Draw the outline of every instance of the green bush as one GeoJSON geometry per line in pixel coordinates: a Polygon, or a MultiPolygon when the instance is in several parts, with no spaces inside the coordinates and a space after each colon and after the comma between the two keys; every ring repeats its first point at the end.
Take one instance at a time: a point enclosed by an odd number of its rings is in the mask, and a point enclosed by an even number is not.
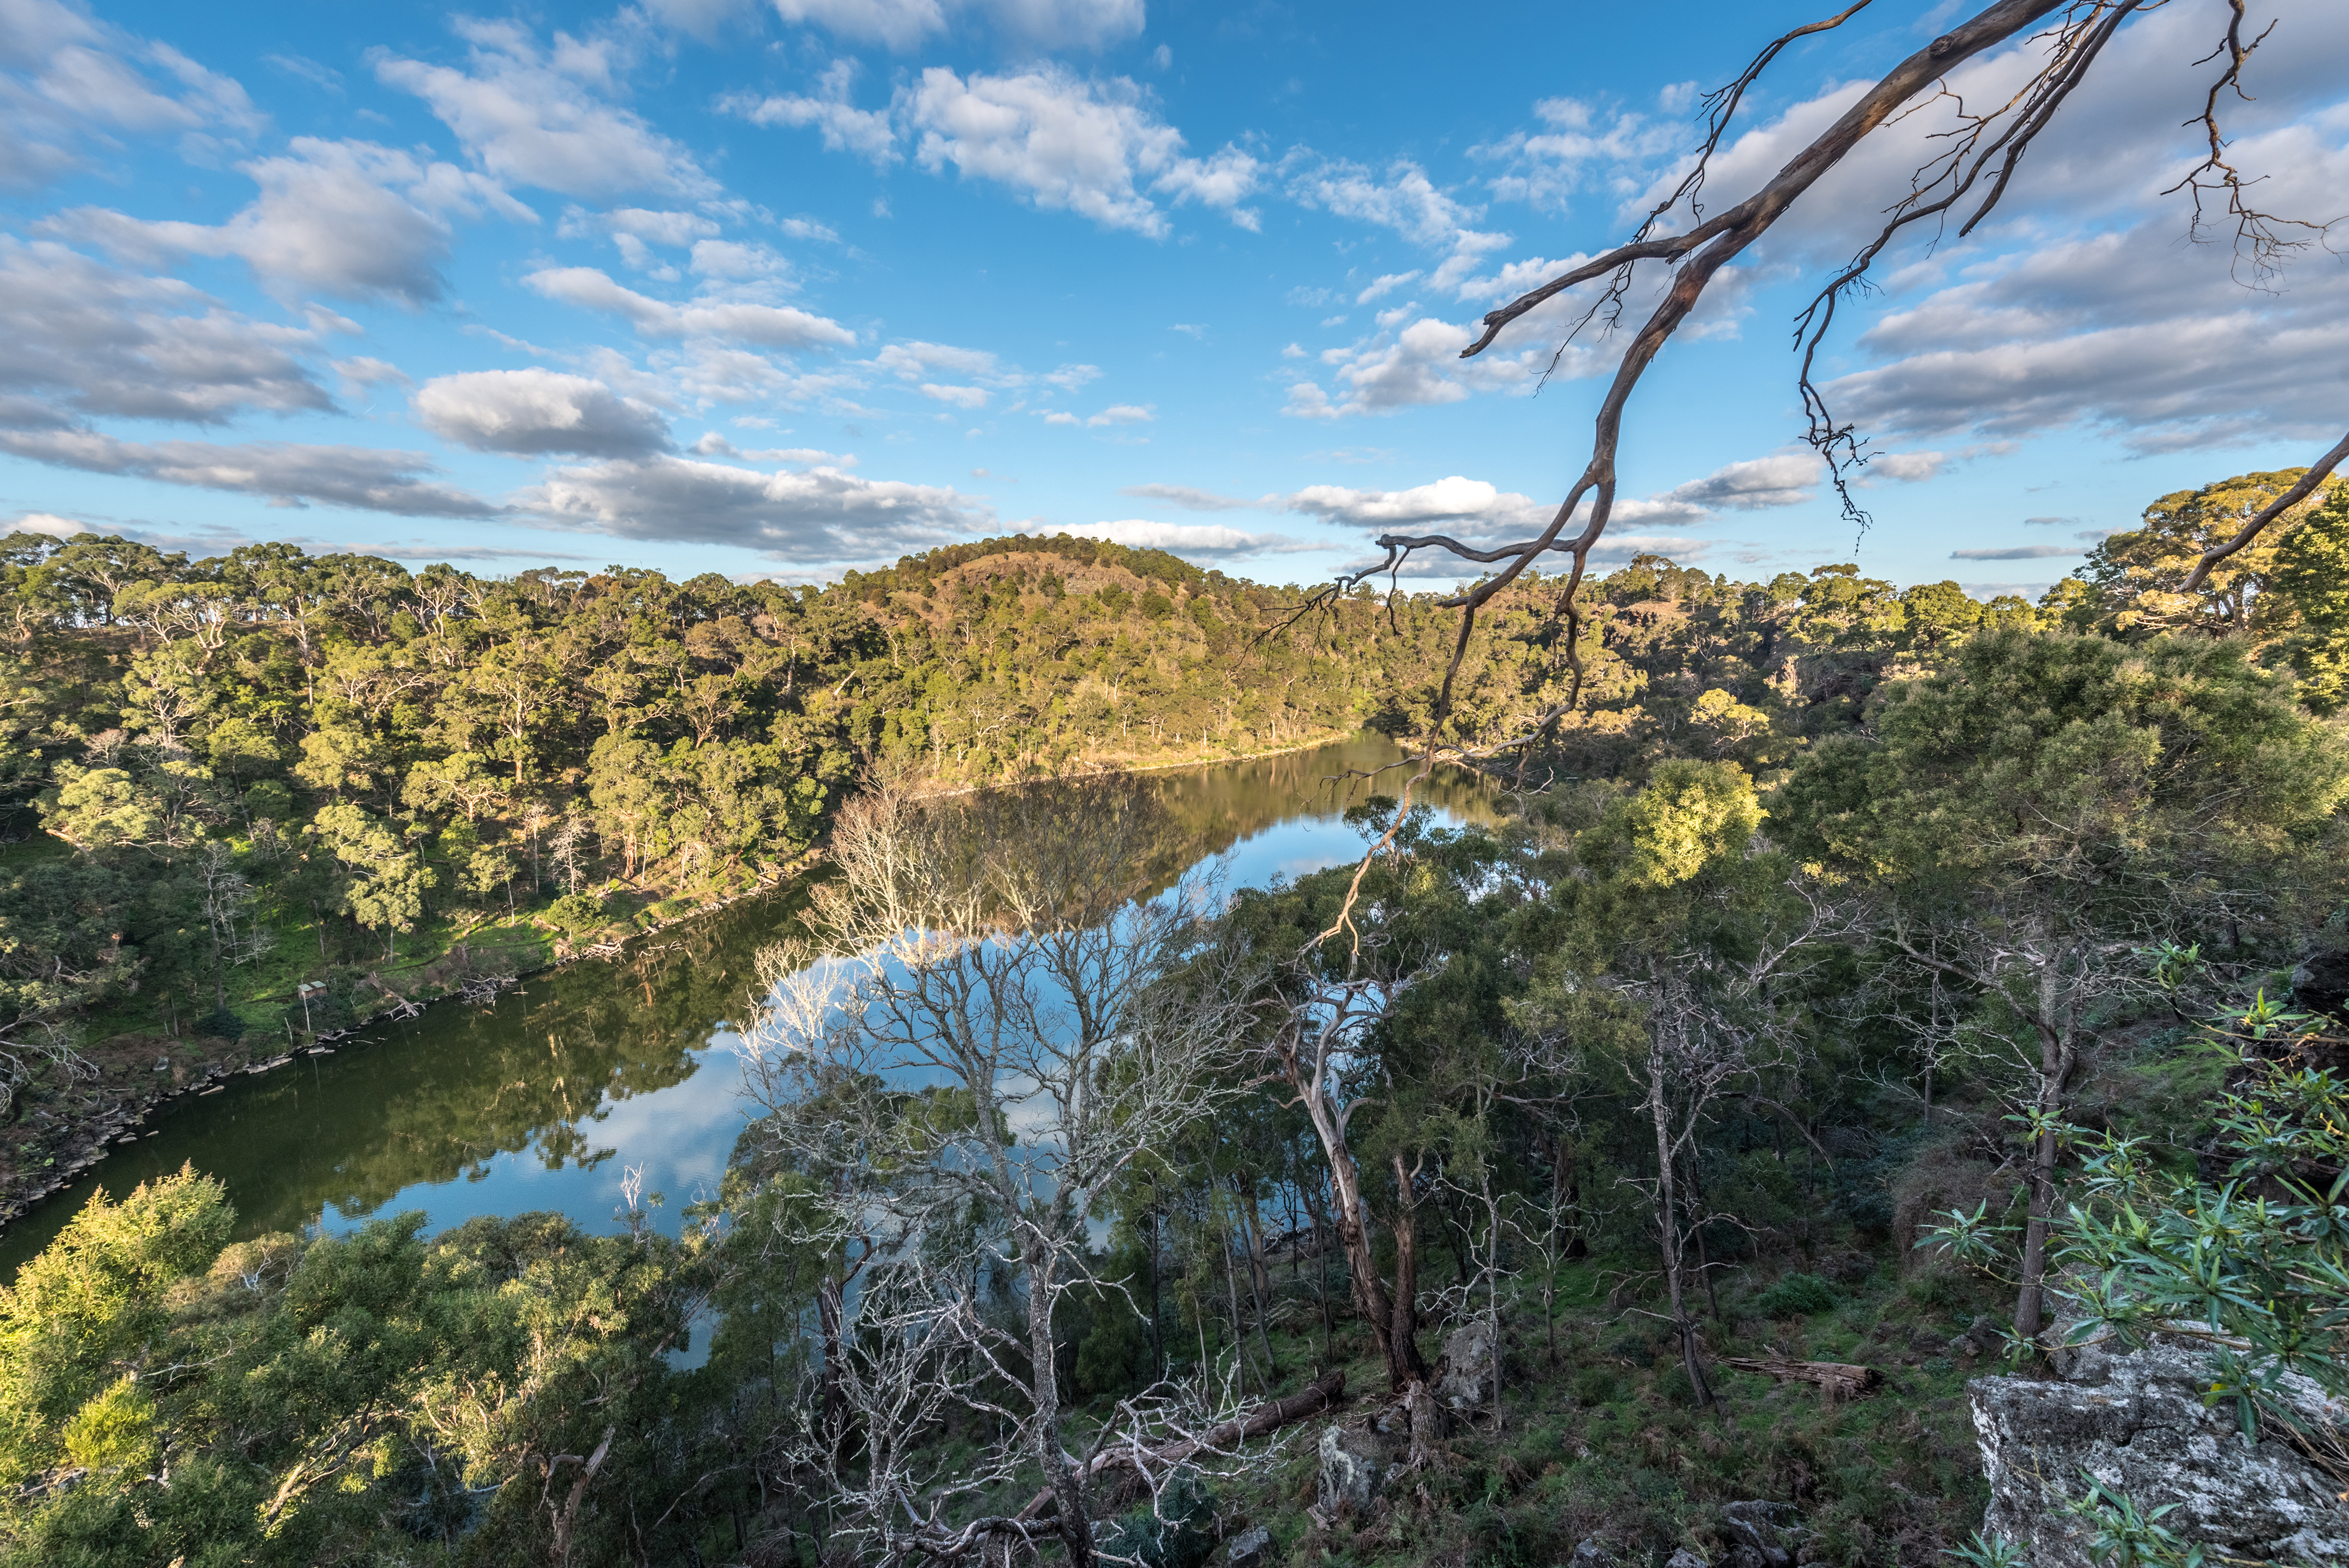
{"type": "Polygon", "coordinates": [[[1804,1316],[1826,1311],[1837,1305],[1841,1296],[1833,1285],[1815,1274],[1799,1272],[1785,1275],[1757,1298],[1754,1306],[1762,1315],[1774,1319],[1804,1316]]]}
{"type": "Polygon", "coordinates": [[[605,907],[602,898],[585,893],[570,893],[558,898],[549,905],[543,915],[546,920],[574,940],[602,929],[607,920],[605,907]]]}

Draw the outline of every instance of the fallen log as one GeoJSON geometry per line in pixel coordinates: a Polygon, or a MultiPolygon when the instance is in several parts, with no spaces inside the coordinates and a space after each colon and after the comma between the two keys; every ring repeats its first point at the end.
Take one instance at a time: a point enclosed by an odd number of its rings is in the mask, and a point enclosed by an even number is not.
{"type": "MultiPolygon", "coordinates": [[[[1177,1440],[1138,1453],[1131,1447],[1109,1449],[1096,1455],[1083,1472],[1089,1480],[1111,1470],[1126,1470],[1118,1496],[1140,1480],[1143,1468],[1173,1468],[1206,1452],[1221,1450],[1270,1432],[1343,1401],[1344,1373],[1330,1372],[1294,1395],[1261,1407],[1247,1417],[1221,1424],[1196,1438],[1177,1440]]],[[[1040,1490],[1016,1518],[1029,1523],[1055,1517],[1058,1501],[1050,1488],[1040,1490]]]]}
{"type": "Polygon", "coordinates": [[[1721,1358],[1720,1365],[1742,1371],[1760,1373],[1783,1381],[1803,1381],[1816,1385],[1829,1401],[1860,1397],[1883,1383],[1883,1375],[1875,1368],[1860,1365],[1770,1358],[1721,1358]]]}

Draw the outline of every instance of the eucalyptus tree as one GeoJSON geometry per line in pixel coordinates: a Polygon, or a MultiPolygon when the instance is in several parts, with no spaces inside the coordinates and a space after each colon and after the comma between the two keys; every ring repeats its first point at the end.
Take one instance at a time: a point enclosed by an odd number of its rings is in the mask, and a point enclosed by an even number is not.
{"type": "Polygon", "coordinates": [[[2027,1142],[2028,1209],[2014,1323],[2021,1336],[2038,1334],[2060,1142],[2070,1098],[2104,1008],[2154,983],[2140,952],[2163,942],[2202,947],[2228,964],[2289,962],[2307,901],[2340,886],[2336,808],[2349,794],[2349,752],[2338,733],[2293,704],[2289,679],[2255,669],[2240,639],[2167,639],[2132,649],[2102,639],[1992,631],[1966,642],[1940,673],[1891,689],[1868,734],[1828,738],[1808,754],[1771,800],[1770,828],[1793,855],[1863,896],[1871,909],[1871,935],[1891,957],[1969,995],[1990,1031],[2013,1042],[2027,1142]]]}
{"type": "MultiPolygon", "coordinates": [[[[1431,1376],[1419,1345],[1423,1204],[1438,1189],[1451,1151],[1480,1142],[1478,1088],[1499,1071],[1507,978],[1500,972],[1500,926],[1485,899],[1504,846],[1484,831],[1432,828],[1426,808],[1415,807],[1364,867],[1317,873],[1292,885],[1240,893],[1226,923],[1224,941],[1256,983],[1248,1049],[1259,1073],[1311,1129],[1327,1173],[1332,1228],[1346,1260],[1353,1300],[1394,1389],[1404,1393],[1431,1376]],[[1352,924],[1347,943],[1313,940],[1343,909],[1352,924]],[[1382,1266],[1375,1237],[1383,1229],[1392,1248],[1392,1268],[1382,1266]]],[[[1349,816],[1371,834],[1392,803],[1376,796],[1349,816]]]]}
{"type": "Polygon", "coordinates": [[[1101,1289],[1091,1267],[1092,1235],[1127,1171],[1217,1109],[1230,1079],[1217,1072],[1239,1024],[1240,991],[1217,964],[1207,887],[1188,878],[1160,893],[1177,847],[1156,798],[1138,783],[1035,788],[924,801],[885,787],[843,808],[831,846],[839,877],[817,888],[810,918],[820,941],[770,949],[761,959],[770,997],[746,1034],[751,1095],[765,1107],[770,1158],[824,1172],[797,1209],[817,1245],[850,1245],[870,1258],[857,1305],[887,1318],[862,1324],[894,1348],[833,1380],[844,1395],[869,1386],[885,1405],[856,1412],[874,1432],[936,1403],[905,1379],[953,1378],[953,1399],[988,1409],[1007,1434],[978,1469],[1008,1470],[1010,1452],[1041,1474],[1055,1517],[953,1522],[945,1513],[960,1484],[898,1482],[864,1498],[863,1536],[875,1552],[897,1554],[906,1528],[931,1556],[977,1550],[991,1539],[1057,1532],[1072,1563],[1093,1561],[1082,1466],[1069,1450],[1054,1308],[1071,1291],[1101,1289]],[[1024,1333],[988,1319],[971,1256],[974,1215],[1007,1251],[1000,1264],[1025,1294],[1024,1333]]]}
{"type": "Polygon", "coordinates": [[[1691,1293],[1703,1279],[1702,1230],[1711,1220],[1694,1179],[1708,1132],[1731,1097],[1762,1090],[1795,1060],[1804,1021],[1791,1002],[1804,971],[1824,960],[1846,915],[1756,836],[1764,819],[1752,781],[1733,763],[1671,761],[1660,765],[1640,792],[1615,796],[1576,836],[1545,900],[1521,916],[1513,943],[1529,956],[1530,979],[1510,1009],[1535,1058],[1556,1078],[1620,1085],[1619,1102],[1653,1153],[1652,1174],[1623,1177],[1648,1200],[1670,1318],[1694,1398],[1702,1406],[1715,1403],[1703,1367],[1691,1293]]]}

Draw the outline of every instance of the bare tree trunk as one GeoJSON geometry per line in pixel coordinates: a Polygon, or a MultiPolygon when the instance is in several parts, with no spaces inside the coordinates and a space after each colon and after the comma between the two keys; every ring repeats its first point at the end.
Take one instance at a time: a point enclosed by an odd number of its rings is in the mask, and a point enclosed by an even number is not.
{"type": "Polygon", "coordinates": [[[1061,1415],[1057,1385],[1057,1356],[1053,1335],[1050,1273],[1053,1259],[1050,1248],[1038,1239],[1027,1246],[1032,1428],[1035,1458],[1058,1504],[1058,1526],[1071,1568],[1092,1568],[1094,1561],[1088,1512],[1077,1468],[1061,1441],[1061,1415]]]}
{"type": "Polygon", "coordinates": [[[1145,1243],[1150,1302],[1150,1334],[1153,1381],[1164,1378],[1165,1366],[1161,1320],[1160,1250],[1160,1213],[1154,1203],[1147,1211],[1148,1226],[1145,1243]]]}
{"type": "Polygon", "coordinates": [[[1660,1044],[1651,1044],[1649,1064],[1650,1087],[1647,1108],[1651,1109],[1659,1161],[1657,1210],[1661,1254],[1672,1321],[1680,1340],[1684,1367],[1700,1407],[1710,1407],[1715,1402],[1704,1376],[1698,1352],[1696,1329],[1685,1308],[1682,1262],[1682,1251],[1666,1091],[1668,1070],[1660,1044]]]}
{"type": "Polygon", "coordinates": [[[820,1410],[824,1444],[836,1466],[843,1458],[846,1446],[846,1406],[843,1336],[843,1290],[840,1276],[829,1271],[818,1289],[818,1317],[823,1359],[820,1410]]]}

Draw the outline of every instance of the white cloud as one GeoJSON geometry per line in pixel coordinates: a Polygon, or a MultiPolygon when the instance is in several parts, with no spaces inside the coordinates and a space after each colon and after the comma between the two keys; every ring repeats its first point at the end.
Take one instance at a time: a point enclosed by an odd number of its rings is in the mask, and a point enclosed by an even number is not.
{"type": "Polygon", "coordinates": [[[691,248],[690,270],[698,275],[737,283],[782,279],[791,270],[786,258],[762,244],[706,239],[696,242],[691,248]]]}
{"type": "Polygon", "coordinates": [[[1746,510],[1772,508],[1807,502],[1826,466],[1815,453],[1805,452],[1731,462],[1702,479],[1683,483],[1667,493],[1665,499],[1708,510],[1722,507],[1746,510]]]}
{"type": "Polygon", "coordinates": [[[1157,500],[1185,510],[1211,512],[1251,509],[1280,505],[1280,500],[1278,496],[1253,500],[1227,496],[1195,487],[1160,483],[1148,483],[1121,488],[1121,493],[1140,498],[1157,500]]]}
{"type": "Polygon", "coordinates": [[[596,214],[575,207],[567,211],[557,233],[567,238],[601,233],[609,235],[629,266],[645,271],[657,265],[649,246],[657,245],[674,249],[688,247],[696,240],[712,238],[720,233],[719,223],[702,213],[637,208],[621,208],[596,214]]]}
{"type": "Polygon", "coordinates": [[[434,470],[424,454],[339,445],[256,442],[237,445],[186,441],[138,443],[80,428],[0,431],[0,450],[30,460],[88,472],[145,478],[171,483],[259,495],[278,505],[325,504],[420,516],[483,517],[498,509],[465,492],[418,477],[434,470]]]}
{"type": "Polygon", "coordinates": [[[267,124],[239,83],[212,72],[167,45],[147,41],[57,0],[7,0],[0,8],[0,188],[35,189],[86,163],[86,144],[110,145],[118,136],[180,135],[182,154],[211,161],[267,124]]]}
{"type": "Polygon", "coordinates": [[[1287,509],[1315,515],[1329,523],[1370,530],[1414,529],[1435,524],[1464,524],[1474,535],[1538,531],[1556,510],[1523,494],[1500,491],[1488,482],[1454,475],[1433,483],[1399,491],[1372,491],[1330,485],[1309,486],[1286,497],[1287,509]]]}
{"type": "Polygon", "coordinates": [[[774,0],[776,11],[784,22],[819,26],[847,42],[881,45],[897,52],[910,49],[926,36],[946,29],[947,13],[940,0],[774,0]]]}
{"type": "Polygon", "coordinates": [[[111,210],[85,208],[61,213],[43,225],[52,232],[86,236],[120,254],[153,263],[184,254],[240,257],[267,285],[283,292],[316,292],[346,297],[382,296],[417,305],[437,299],[444,287],[438,268],[450,254],[451,232],[447,214],[492,207],[509,218],[535,222],[534,215],[490,181],[446,163],[421,162],[406,152],[365,142],[295,138],[286,154],[253,160],[238,166],[261,186],[257,199],[222,225],[139,220],[111,210]]]}
{"type": "Polygon", "coordinates": [[[1879,474],[1901,482],[1911,483],[1935,478],[1951,460],[1951,455],[1939,451],[1910,451],[1871,453],[1863,472],[1870,475],[1879,474]]]}
{"type": "Polygon", "coordinates": [[[1069,412],[1057,410],[1044,413],[1044,421],[1047,425],[1059,426],[1077,426],[1081,422],[1076,415],[1069,412]]]}
{"type": "Polygon", "coordinates": [[[1305,552],[1330,548],[1328,543],[1278,534],[1244,532],[1221,525],[1169,524],[1140,519],[1099,522],[1037,532],[1064,533],[1077,536],[1106,540],[1134,548],[1154,548],[1185,556],[1226,559],[1256,555],[1305,552]]]}
{"type": "Polygon", "coordinates": [[[1099,367],[1089,364],[1064,364],[1040,378],[1044,382],[1065,390],[1073,391],[1101,377],[1103,373],[1099,367]]]}
{"type": "Polygon", "coordinates": [[[635,114],[606,100],[622,57],[609,39],[581,40],[558,31],[547,50],[518,24],[467,19],[454,25],[471,46],[466,70],[379,53],[373,61],[379,80],[423,99],[482,168],[497,178],[591,199],[640,191],[687,196],[713,195],[718,188],[682,146],[655,131],[635,114]]]}
{"type": "MultiPolygon", "coordinates": [[[[2230,256],[2222,247],[2178,248],[2173,223],[2156,217],[2127,230],[2050,244],[1984,265],[1972,276],[1881,317],[1859,340],[1885,362],[1832,381],[1826,389],[1837,414],[1878,428],[1920,433],[1971,431],[2022,437],[2084,423],[2113,432],[2137,451],[2158,452],[2285,438],[2316,441],[2337,435],[2339,366],[2349,361],[2349,271],[2323,257],[2302,265],[2283,294],[2251,294],[2229,275],[2230,256]]],[[[2349,147],[2308,147],[2305,165],[2349,185],[2349,147]]]]}
{"type": "MultiPolygon", "coordinates": [[[[1427,484],[1392,492],[1328,485],[1310,486],[1266,502],[1319,517],[1325,522],[1371,532],[1444,532],[1479,545],[1536,535],[1552,521],[1558,504],[1501,489],[1488,482],[1455,475],[1427,484]]],[[[1732,463],[1651,497],[1619,497],[1610,511],[1610,533],[1603,537],[1596,556],[1611,560],[1644,551],[1686,557],[1706,549],[1705,541],[1685,536],[1614,531],[1625,526],[1687,526],[1706,520],[1718,508],[1748,510],[1800,504],[1809,499],[1822,465],[1806,452],[1732,463]]],[[[1588,519],[1591,500],[1586,495],[1576,514],[1574,532],[1588,519]]]]}
{"type": "Polygon", "coordinates": [[[532,455],[559,452],[595,456],[639,456],[668,449],[668,424],[657,410],[637,400],[622,397],[596,379],[535,369],[461,373],[432,379],[419,389],[412,403],[419,421],[437,435],[476,450],[532,455]]]}
{"type": "Polygon", "coordinates": [[[218,423],[246,409],[281,412],[331,410],[332,400],[301,360],[318,344],[316,330],[254,321],[179,280],[139,275],[113,268],[51,241],[27,243],[0,235],[0,425],[60,425],[84,414],[218,423]]]}
{"type": "Polygon", "coordinates": [[[854,454],[838,454],[818,449],[802,448],[792,449],[739,450],[722,434],[709,431],[696,441],[691,449],[696,455],[726,457],[740,461],[762,463],[823,464],[843,468],[854,468],[859,461],[854,454]]]}
{"type": "Polygon", "coordinates": [[[916,340],[886,345],[875,354],[874,364],[908,382],[941,372],[976,378],[994,376],[998,369],[998,357],[987,351],[916,340]]]}
{"type": "Polygon", "coordinates": [[[347,392],[354,389],[362,390],[384,384],[408,385],[410,378],[396,365],[370,356],[356,356],[331,361],[330,367],[343,381],[347,392]]]}
{"type": "Polygon", "coordinates": [[[994,29],[1016,40],[1044,48],[1096,48],[1140,34],[1145,22],[1143,0],[774,0],[776,10],[784,22],[818,26],[846,42],[879,45],[902,53],[948,27],[950,12],[974,11],[994,29]]]}
{"type": "Polygon", "coordinates": [[[1193,201],[1222,209],[1244,226],[1252,226],[1257,215],[1236,206],[1257,185],[1261,167],[1253,157],[1229,145],[1206,161],[1185,156],[1182,133],[1160,119],[1130,78],[1087,80],[1055,64],[1010,75],[962,77],[945,67],[928,67],[900,100],[900,112],[910,131],[917,135],[916,160],[934,172],[951,162],[963,177],[1005,184],[1043,210],[1071,210],[1106,226],[1161,238],[1170,231],[1169,222],[1146,192],[1157,192],[1176,204],[1193,201]]]}
{"type": "Polygon", "coordinates": [[[1284,171],[1289,171],[1288,193],[1302,204],[1384,227],[1427,245],[1448,244],[1478,216],[1481,209],[1459,203],[1436,187],[1418,164],[1397,160],[1382,177],[1365,165],[1345,161],[1324,161],[1301,149],[1284,161],[1284,171]]]}
{"type": "Polygon", "coordinates": [[[1955,560],[2013,560],[2073,556],[2083,553],[2078,546],[2029,545],[2000,548],[1974,548],[1952,550],[1950,558],[1955,560]]]}
{"type": "Polygon", "coordinates": [[[830,319],[792,307],[717,300],[698,300],[681,306],[656,299],[626,288],[596,268],[544,268],[526,275],[523,283],[547,297],[584,308],[618,315],[628,320],[639,334],[649,337],[709,337],[744,341],[771,348],[801,348],[851,346],[855,340],[854,332],[830,319]]]}
{"type": "Polygon", "coordinates": [[[973,386],[961,386],[923,382],[917,389],[925,396],[963,410],[974,410],[986,406],[988,394],[985,389],[973,386]]]}
{"type": "Polygon", "coordinates": [[[777,474],[667,455],[554,469],[543,483],[516,495],[515,505],[551,525],[585,528],[630,539],[719,544],[755,549],[774,559],[806,567],[866,564],[966,537],[994,524],[992,510],[948,488],[865,479],[829,467],[777,474]]]}
{"type": "Polygon", "coordinates": [[[1154,406],[1141,406],[1127,404],[1111,406],[1090,417],[1085,422],[1092,427],[1118,426],[1154,422],[1154,406]]]}
{"type": "Polygon", "coordinates": [[[895,130],[888,109],[866,110],[854,108],[851,96],[857,67],[853,59],[835,60],[821,74],[813,95],[776,95],[760,99],[736,94],[720,100],[720,109],[764,127],[816,128],[827,151],[852,152],[881,168],[898,160],[895,130]]]}
{"type": "Polygon", "coordinates": [[[0,534],[23,533],[43,535],[60,539],[69,539],[80,534],[102,532],[86,524],[45,512],[27,512],[0,523],[0,534]]]}
{"type": "Polygon", "coordinates": [[[1359,292],[1355,300],[1357,306],[1367,305],[1399,288],[1408,285],[1423,275],[1419,269],[1403,273],[1381,275],[1359,292]]]}
{"type": "MultiPolygon", "coordinates": [[[[1369,339],[1323,354],[1339,390],[1335,398],[1316,382],[1292,385],[1286,413],[1299,418],[1330,419],[1361,414],[1393,412],[1404,408],[1464,400],[1474,391],[1532,391],[1550,357],[1537,348],[1512,353],[1489,349],[1474,359],[1460,360],[1459,354],[1476,336],[1471,328],[1427,317],[1396,329],[1381,317],[1382,329],[1369,339]]],[[[1607,367],[1599,351],[1570,346],[1559,361],[1556,374],[1568,379],[1597,373],[1607,367]]]]}

